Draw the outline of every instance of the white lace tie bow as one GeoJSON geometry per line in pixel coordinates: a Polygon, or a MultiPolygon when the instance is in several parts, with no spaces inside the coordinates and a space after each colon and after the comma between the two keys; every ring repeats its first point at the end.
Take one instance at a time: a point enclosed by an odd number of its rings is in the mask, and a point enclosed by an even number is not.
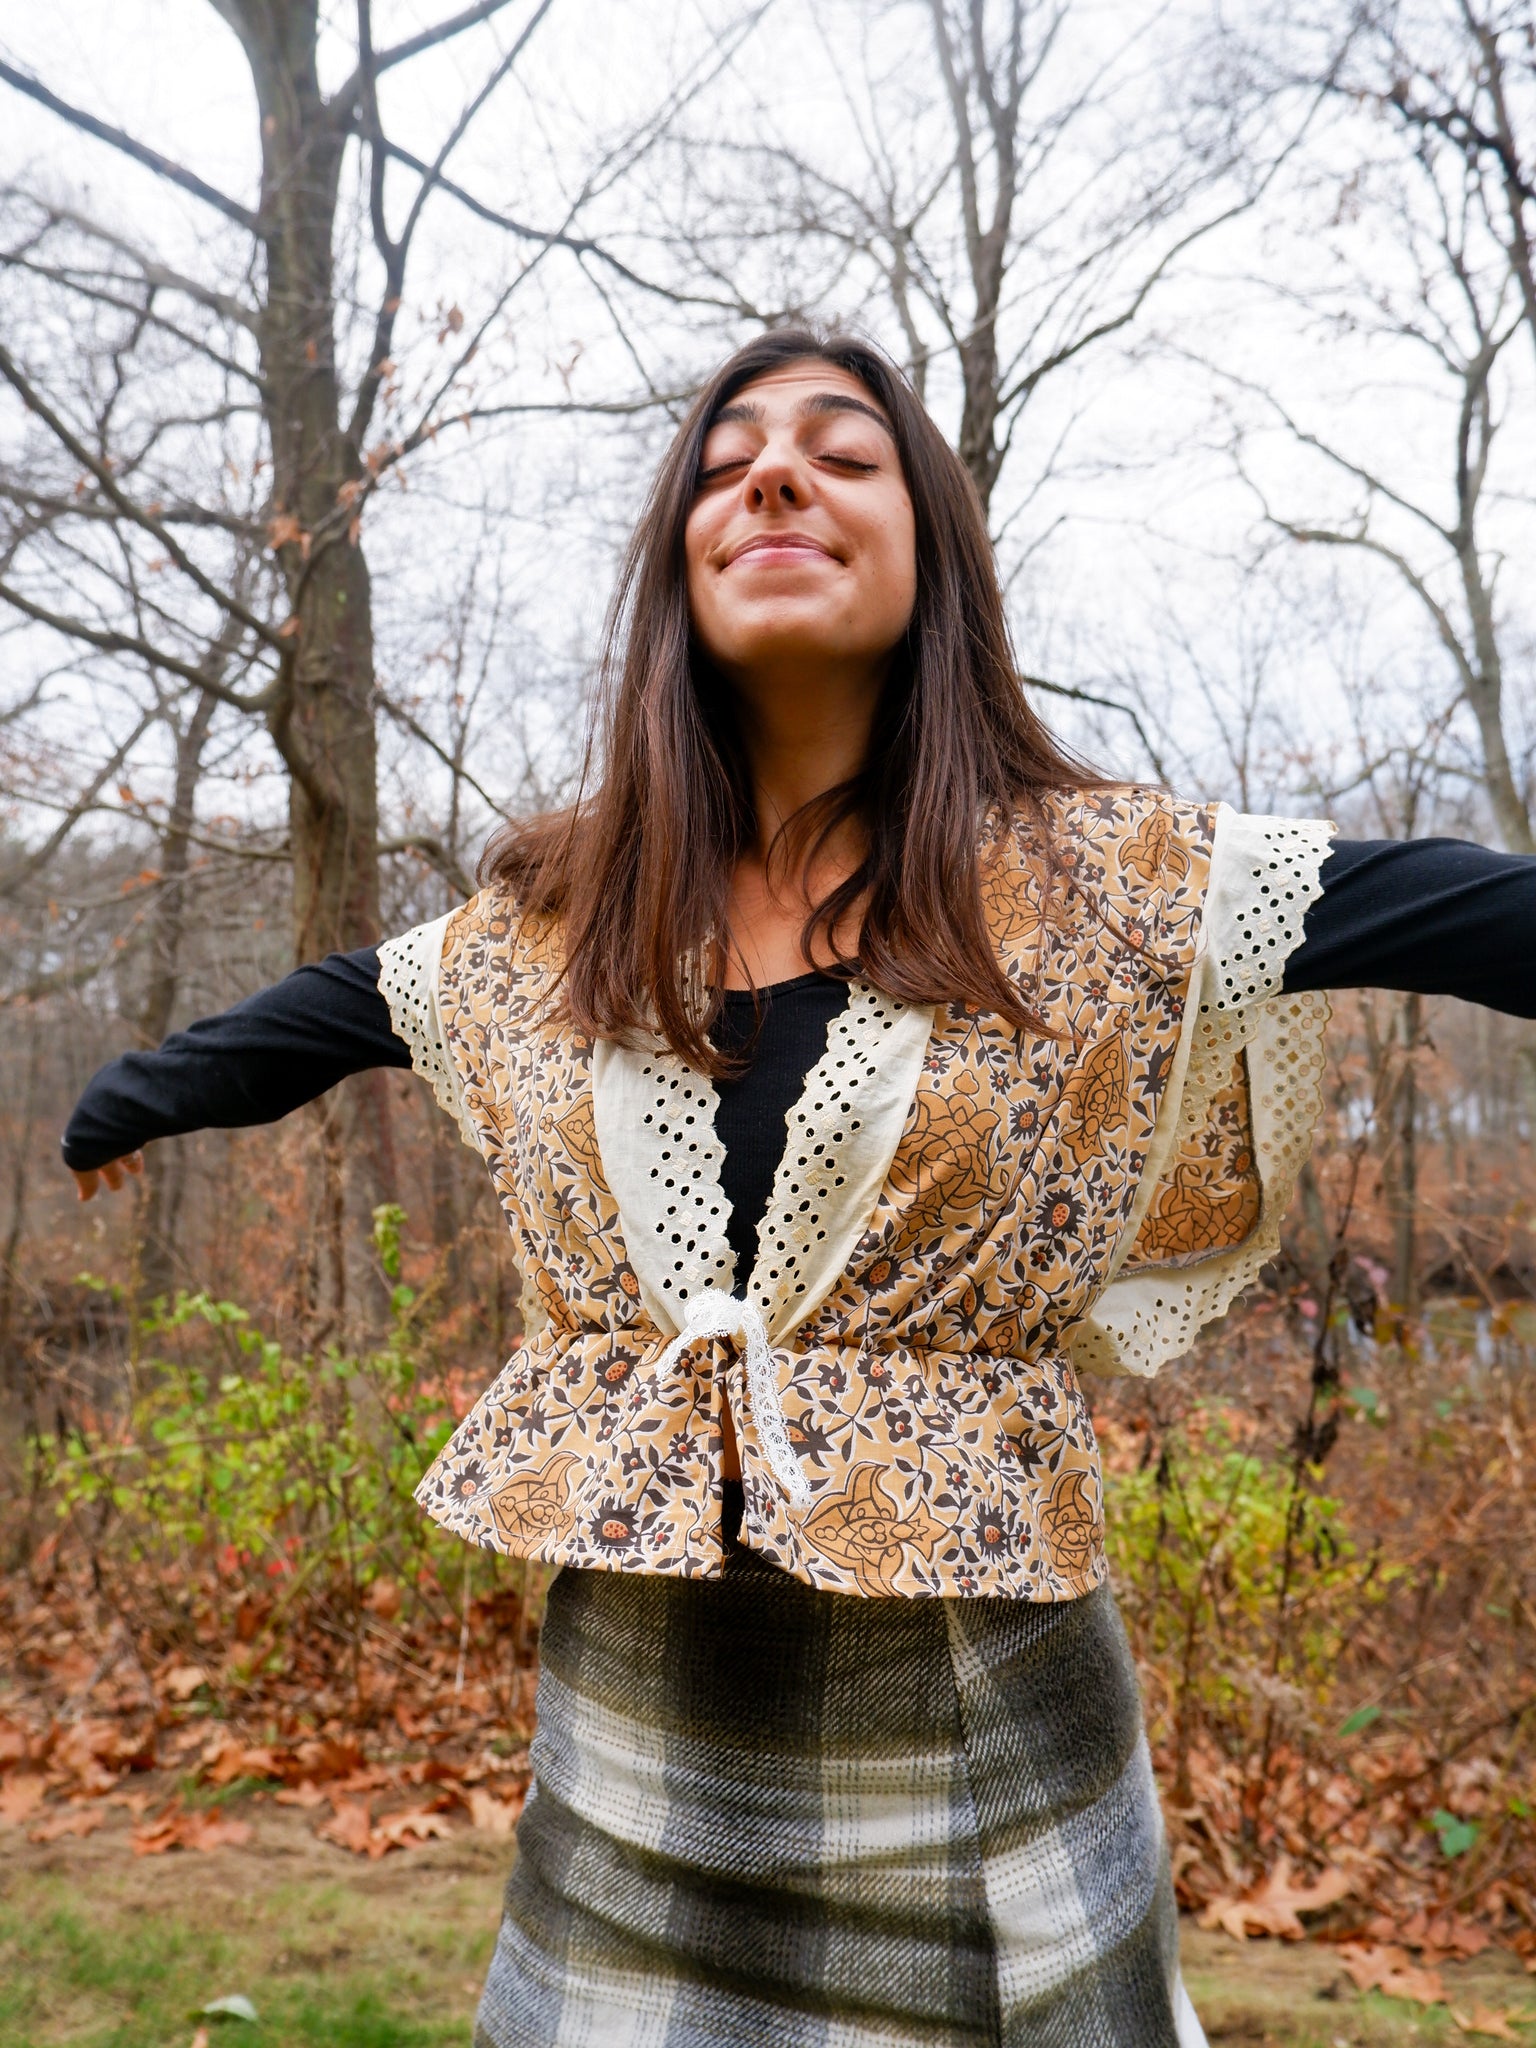
{"type": "Polygon", "coordinates": [[[667,1346],[658,1364],[662,1373],[672,1369],[686,1348],[701,1339],[723,1337],[745,1340],[747,1377],[754,1426],[767,1460],[784,1493],[797,1507],[808,1503],[811,1491],[792,1449],[771,1360],[764,1317],[756,1305],[716,1288],[706,1288],[686,1300],[681,1331],[667,1346]]]}

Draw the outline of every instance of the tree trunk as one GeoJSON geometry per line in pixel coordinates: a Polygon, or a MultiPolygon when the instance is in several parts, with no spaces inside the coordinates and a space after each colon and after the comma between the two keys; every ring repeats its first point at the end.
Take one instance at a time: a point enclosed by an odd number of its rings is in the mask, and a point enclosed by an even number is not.
{"type": "Polygon", "coordinates": [[[341,421],[342,391],[335,364],[335,297],[332,255],[339,176],[348,132],[326,108],[317,75],[318,0],[229,0],[250,60],[261,118],[263,166],[260,224],[268,269],[259,332],[273,470],[273,530],[292,608],[292,640],[285,691],[271,716],[272,734],[290,772],[296,958],[302,961],[378,940],[377,786],[371,591],[365,558],[345,510],[363,475],[362,459],[341,421]]]}
{"type": "Polygon", "coordinates": [[[964,387],[958,451],[972,478],[985,515],[990,513],[990,503],[1001,469],[1002,453],[996,438],[999,393],[996,330],[997,307],[995,303],[983,309],[960,350],[964,387]]]}
{"type": "MultiPolygon", "coordinates": [[[[272,531],[292,607],[285,688],[269,719],[272,736],[289,772],[295,956],[300,962],[376,943],[380,935],[374,654],[369,574],[350,507],[366,471],[342,418],[342,386],[336,370],[333,244],[340,172],[350,128],[327,108],[318,82],[318,0],[214,0],[240,37],[250,63],[261,120],[262,161],[261,232],[268,273],[258,329],[273,468],[272,531]]],[[[366,1267],[366,1211],[396,1195],[388,1094],[380,1076],[369,1075],[347,1086],[339,1148],[319,1117],[314,1122],[311,1167],[312,1243],[329,1248],[338,1242],[334,1160],[347,1159],[354,1256],[366,1267]]],[[[344,1263],[331,1256],[320,1290],[331,1321],[340,1314],[349,1293],[344,1263]]]]}
{"type": "MultiPolygon", "coordinates": [[[[185,927],[192,828],[203,755],[216,706],[214,695],[205,690],[198,698],[187,726],[177,732],[173,794],[161,849],[161,886],[152,915],[148,949],[149,971],[134,1028],[140,1045],[151,1048],[158,1045],[169,1031],[179,990],[180,956],[185,927]]],[[[138,1199],[138,1293],[146,1304],[169,1294],[174,1282],[174,1215],[181,1163],[175,1156],[153,1147],[146,1157],[146,1168],[138,1199]]]]}
{"type": "Polygon", "coordinates": [[[1414,1314],[1418,1306],[1417,1243],[1417,1099],[1415,1057],[1422,1033],[1422,997],[1411,993],[1395,999],[1388,1029],[1379,1033],[1374,1006],[1367,1005],[1365,1016],[1367,1044],[1373,1077],[1373,1111],[1383,1202],[1391,1238],[1390,1310],[1398,1317],[1414,1314]]]}
{"type": "Polygon", "coordinates": [[[0,1373],[6,1393],[19,1401],[29,1434],[32,1428],[31,1403],[32,1391],[24,1351],[16,1332],[19,1285],[19,1255],[25,1231],[30,1164],[33,1156],[33,1138],[37,1117],[42,1036],[38,1010],[31,1010],[27,1039],[25,1075],[16,1149],[11,1163],[9,1217],[4,1243],[0,1248],[0,1373]]]}
{"type": "Polygon", "coordinates": [[[1516,781],[1502,721],[1503,674],[1493,595],[1484,575],[1468,513],[1464,512],[1458,559],[1471,628],[1473,658],[1464,677],[1464,693],[1479,731],[1486,787],[1497,830],[1509,852],[1528,854],[1536,850],[1526,798],[1516,781]]]}
{"type": "Polygon", "coordinates": [[[1402,997],[1399,1014],[1399,1072],[1394,1101],[1396,1171],[1393,1181],[1393,1257],[1392,1304],[1407,1317],[1416,1314],[1419,1304],[1419,1280],[1417,1266],[1417,1089],[1416,1056],[1422,1033],[1422,996],[1410,992],[1402,997]]]}

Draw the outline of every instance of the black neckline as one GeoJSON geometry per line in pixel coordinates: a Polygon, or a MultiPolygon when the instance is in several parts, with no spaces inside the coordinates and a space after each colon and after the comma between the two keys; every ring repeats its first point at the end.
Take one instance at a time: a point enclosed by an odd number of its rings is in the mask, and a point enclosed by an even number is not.
{"type": "Polygon", "coordinates": [[[729,989],[720,991],[724,1003],[737,1005],[755,1003],[766,997],[772,997],[807,989],[819,984],[847,985],[839,978],[814,969],[802,975],[755,989],[729,989]]]}

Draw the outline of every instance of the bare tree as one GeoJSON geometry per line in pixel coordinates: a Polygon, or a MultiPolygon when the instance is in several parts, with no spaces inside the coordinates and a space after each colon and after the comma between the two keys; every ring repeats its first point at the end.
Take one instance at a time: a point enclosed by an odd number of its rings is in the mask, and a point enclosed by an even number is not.
{"type": "Polygon", "coordinates": [[[1438,16],[1412,12],[1399,4],[1360,6],[1351,26],[1350,59],[1335,89],[1352,94],[1369,107],[1390,112],[1410,134],[1434,138],[1459,156],[1477,190],[1489,233],[1497,240],[1517,291],[1531,347],[1536,350],[1536,45],[1529,0],[1490,6],[1455,0],[1438,16]]]}
{"type": "Polygon", "coordinates": [[[296,954],[301,958],[378,938],[377,795],[372,596],[360,522],[365,499],[399,449],[375,438],[410,258],[426,205],[469,126],[510,74],[553,1],[520,8],[517,33],[495,56],[429,165],[419,168],[401,219],[388,204],[397,162],[380,111],[380,81],[432,48],[511,15],[512,0],[482,0],[389,48],[375,48],[368,0],[356,8],[356,67],[329,97],[320,90],[318,0],[217,0],[247,59],[260,142],[260,192],[250,205],[5,63],[0,77],[76,129],[150,169],[207,207],[224,260],[203,277],[186,277],[100,222],[36,206],[6,261],[72,298],[120,309],[125,355],[149,329],[178,337],[221,387],[220,425],[242,420],[247,458],[267,479],[239,524],[263,523],[280,572],[268,589],[242,594],[229,572],[228,550],[199,544],[227,537],[228,520],[204,501],[169,505],[139,488],[161,435],[158,421],[125,449],[109,412],[85,421],[50,393],[48,363],[0,347],[0,375],[79,477],[78,500],[48,503],[48,537],[64,547],[75,524],[111,519],[119,548],[153,548],[172,582],[141,623],[92,618],[42,600],[19,562],[0,594],[16,611],[82,645],[137,658],[261,722],[289,772],[296,954]],[[347,317],[335,270],[344,157],[359,143],[367,158],[369,221],[377,271],[369,339],[349,378],[341,354],[347,317]],[[202,623],[205,646],[229,640],[233,679],[206,682],[185,649],[155,637],[191,616],[202,623]]]}

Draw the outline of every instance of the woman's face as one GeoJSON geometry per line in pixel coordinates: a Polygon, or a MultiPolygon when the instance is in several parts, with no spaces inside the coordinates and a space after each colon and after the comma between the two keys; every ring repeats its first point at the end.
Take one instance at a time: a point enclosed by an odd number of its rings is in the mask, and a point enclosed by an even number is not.
{"type": "Polygon", "coordinates": [[[910,622],[916,591],[915,529],[912,505],[887,417],[870,390],[854,375],[815,358],[787,364],[747,384],[720,412],[707,434],[685,539],[689,602],[695,636],[718,667],[733,679],[768,678],[799,667],[809,675],[838,669],[880,675],[910,622]]]}

